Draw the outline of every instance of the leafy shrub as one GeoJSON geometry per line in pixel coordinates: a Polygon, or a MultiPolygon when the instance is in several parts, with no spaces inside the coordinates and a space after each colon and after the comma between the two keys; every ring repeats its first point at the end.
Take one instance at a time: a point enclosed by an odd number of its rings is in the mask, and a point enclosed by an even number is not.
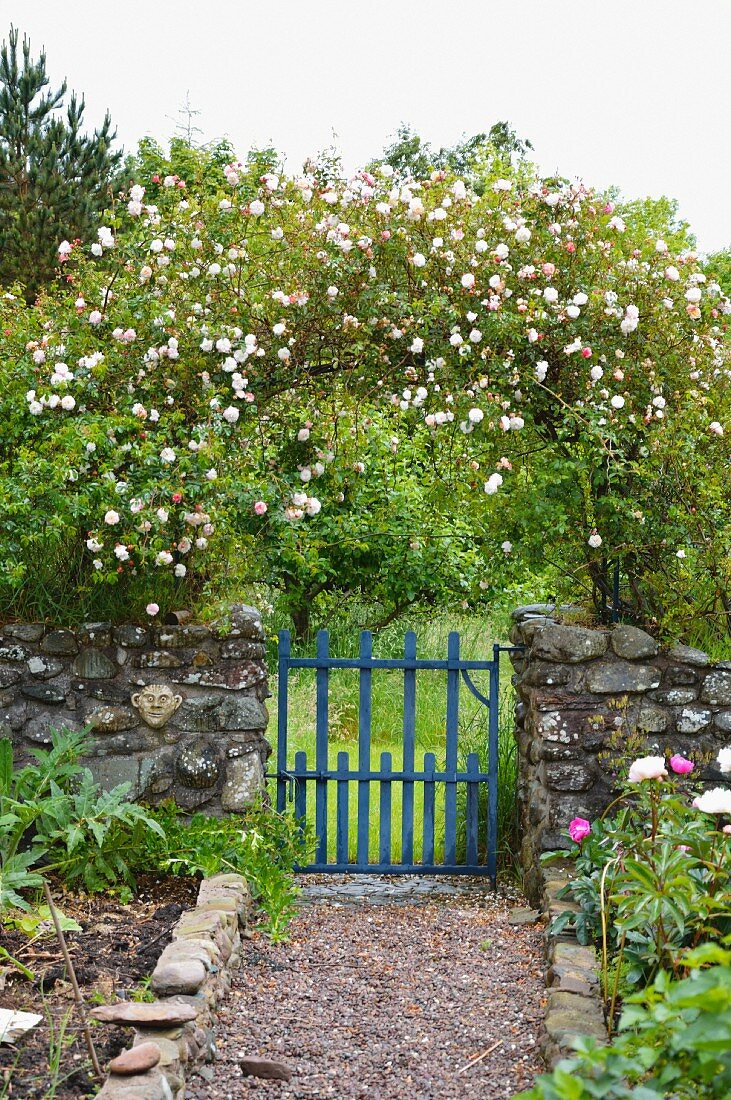
{"type": "Polygon", "coordinates": [[[297,891],[292,872],[295,864],[305,862],[313,844],[312,833],[304,830],[292,817],[278,814],[265,804],[254,805],[243,815],[220,818],[211,817],[201,813],[185,818],[172,801],[154,810],[154,819],[161,828],[155,836],[147,836],[142,866],[178,875],[211,875],[224,871],[239,872],[246,878],[264,914],[266,931],[274,941],[284,939],[287,925],[294,914],[297,891]]]}
{"type": "Polygon", "coordinates": [[[81,881],[87,890],[96,891],[119,882],[133,882],[133,875],[126,854],[148,830],[162,835],[162,828],[140,806],[126,800],[131,784],[121,784],[109,791],[102,791],[90,771],[79,763],[88,736],[85,732],[51,731],[51,749],[33,749],[31,754],[35,762],[14,771],[12,747],[8,739],[0,739],[0,911],[7,906],[29,908],[21,892],[43,882],[37,869],[41,863],[45,871],[53,870],[70,882],[81,881]]]}
{"type": "Polygon", "coordinates": [[[674,980],[664,971],[660,971],[652,984],[642,991],[627,997],[619,1026],[619,1034],[611,1046],[600,1046],[587,1037],[576,1042],[576,1055],[560,1062],[551,1074],[540,1076],[532,1089],[520,1094],[522,1100],[614,1100],[631,1096],[638,1100],[657,1100],[657,1096],[677,1100],[726,1100],[731,1094],[731,952],[716,945],[707,944],[683,956],[683,965],[691,970],[683,980],[674,980]]]}

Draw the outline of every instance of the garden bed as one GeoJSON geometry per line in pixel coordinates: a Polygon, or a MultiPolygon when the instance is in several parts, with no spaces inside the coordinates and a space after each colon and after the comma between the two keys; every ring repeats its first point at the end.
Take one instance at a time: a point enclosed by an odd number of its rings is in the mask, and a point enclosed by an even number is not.
{"type": "MultiPolygon", "coordinates": [[[[135,897],[128,905],[109,895],[80,896],[53,888],[54,899],[64,914],[82,926],[82,932],[67,932],[66,938],[83,997],[89,1007],[118,999],[153,999],[147,994],[145,979],[149,977],[182,911],[196,904],[198,878],[139,876],[135,897]]],[[[52,933],[32,942],[23,932],[3,930],[2,945],[37,975],[33,983],[12,969],[7,973],[0,997],[0,1006],[43,1015],[43,1020],[14,1045],[0,1044],[0,1097],[75,1100],[94,1095],[103,1082],[95,1080],[57,940],[52,933]]],[[[102,1068],[124,1048],[128,1038],[121,1029],[92,1025],[95,1045],[102,1068]]]]}

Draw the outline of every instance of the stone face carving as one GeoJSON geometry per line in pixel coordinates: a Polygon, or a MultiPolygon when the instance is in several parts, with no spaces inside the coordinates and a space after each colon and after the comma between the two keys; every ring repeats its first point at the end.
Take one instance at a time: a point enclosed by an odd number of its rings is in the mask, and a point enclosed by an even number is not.
{"type": "Polygon", "coordinates": [[[141,716],[147,725],[154,729],[159,729],[166,725],[169,720],[182,703],[182,696],[174,693],[173,689],[167,684],[152,684],[146,686],[139,692],[133,694],[131,698],[132,705],[139,710],[141,716]]]}

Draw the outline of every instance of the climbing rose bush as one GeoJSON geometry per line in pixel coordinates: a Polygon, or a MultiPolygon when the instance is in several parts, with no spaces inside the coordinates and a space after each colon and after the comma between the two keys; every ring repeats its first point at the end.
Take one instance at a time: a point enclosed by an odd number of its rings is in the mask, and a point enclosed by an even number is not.
{"type": "Polygon", "coordinates": [[[199,199],[176,176],[155,177],[121,195],[94,242],[59,242],[60,287],[30,309],[10,293],[2,300],[3,366],[0,486],[4,515],[0,570],[4,607],[13,609],[39,560],[51,558],[73,589],[120,592],[124,611],[193,597],[244,557],[251,577],[312,593],[342,572],[395,572],[405,601],[419,592],[413,571],[444,570],[445,542],[420,541],[429,515],[467,526],[443,585],[476,589],[481,554],[470,556],[469,534],[478,547],[488,528],[503,558],[519,536],[542,542],[545,527],[565,543],[561,560],[590,591],[616,559],[632,574],[643,611],[659,617],[669,610],[657,593],[656,576],[706,569],[714,608],[727,585],[729,377],[724,341],[730,304],[690,250],[675,256],[661,237],[632,226],[610,201],[582,186],[539,180],[521,164],[509,177],[488,178],[482,197],[445,172],[397,185],[388,165],[345,181],[266,174],[252,187],[238,162],[225,167],[219,197],[199,199]],[[370,523],[396,533],[391,556],[359,551],[370,523]],[[530,519],[531,531],[506,521],[510,497],[530,519]],[[412,509],[393,506],[401,485],[412,509]]]}

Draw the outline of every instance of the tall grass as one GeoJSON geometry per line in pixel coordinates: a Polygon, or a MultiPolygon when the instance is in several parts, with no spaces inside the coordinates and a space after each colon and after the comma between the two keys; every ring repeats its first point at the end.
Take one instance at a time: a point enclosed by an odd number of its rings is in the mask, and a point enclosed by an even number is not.
{"type": "MultiPolygon", "coordinates": [[[[445,658],[449,632],[456,630],[460,632],[462,656],[472,659],[492,659],[492,643],[499,639],[489,623],[471,616],[442,614],[430,618],[414,616],[390,625],[374,639],[374,652],[378,657],[395,658],[402,656],[405,630],[416,629],[419,658],[445,658]]],[[[512,866],[516,847],[515,824],[516,767],[512,722],[511,667],[506,657],[501,668],[499,762],[499,846],[502,866],[512,866]]],[[[375,670],[372,676],[371,769],[379,769],[381,752],[391,752],[394,771],[399,769],[403,756],[403,670],[375,670]]],[[[445,766],[446,734],[446,671],[418,669],[416,676],[415,758],[417,771],[422,768],[424,752],[435,753],[438,768],[445,766]]],[[[355,669],[330,671],[328,768],[336,768],[338,753],[348,752],[351,771],[358,763],[359,674],[355,669]]],[[[289,679],[289,724],[288,765],[292,768],[295,751],[306,751],[309,769],[314,767],[316,706],[314,671],[292,669],[289,679]]],[[[459,709],[459,767],[464,769],[468,752],[477,752],[481,770],[488,770],[488,711],[460,680],[459,709]]],[[[357,656],[359,644],[358,625],[338,619],[330,632],[330,653],[340,657],[357,656]]],[[[402,786],[399,781],[392,782],[391,855],[393,863],[401,860],[402,786]]],[[[369,860],[374,863],[378,857],[379,829],[379,782],[370,783],[369,860]]],[[[423,785],[415,783],[414,835],[415,861],[422,859],[423,785]]],[[[435,818],[436,860],[443,858],[444,786],[438,783],[435,818]]],[[[349,859],[355,859],[357,811],[357,783],[349,783],[349,859]]],[[[328,859],[334,861],[336,812],[335,784],[328,784],[328,859]]],[[[458,840],[464,857],[466,790],[463,784],[458,785],[458,840]]],[[[487,789],[481,784],[479,805],[481,839],[486,839],[487,789]]],[[[488,673],[472,673],[476,686],[487,695],[488,673]]],[[[293,647],[297,656],[314,656],[314,642],[293,647]]],[[[314,785],[308,784],[308,819],[314,818],[314,785]]]]}

